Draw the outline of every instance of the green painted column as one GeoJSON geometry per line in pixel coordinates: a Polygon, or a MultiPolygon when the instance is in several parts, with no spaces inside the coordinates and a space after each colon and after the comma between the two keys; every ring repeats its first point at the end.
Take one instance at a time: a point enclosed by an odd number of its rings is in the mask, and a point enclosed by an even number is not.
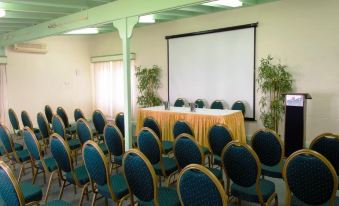
{"type": "Polygon", "coordinates": [[[0,47],[0,64],[7,64],[6,50],[5,47],[0,47]]]}
{"type": "Polygon", "coordinates": [[[138,23],[138,17],[130,17],[128,18],[124,18],[113,22],[113,26],[118,29],[119,35],[122,41],[123,56],[124,92],[124,106],[125,140],[125,149],[126,151],[132,148],[132,125],[131,121],[132,111],[131,85],[130,52],[130,38],[131,38],[134,26],[138,23]]]}

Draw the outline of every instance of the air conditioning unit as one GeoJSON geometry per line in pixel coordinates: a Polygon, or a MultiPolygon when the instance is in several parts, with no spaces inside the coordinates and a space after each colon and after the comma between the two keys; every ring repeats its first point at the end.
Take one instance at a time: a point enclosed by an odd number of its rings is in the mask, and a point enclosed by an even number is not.
{"type": "Polygon", "coordinates": [[[47,53],[47,46],[46,44],[36,43],[16,43],[18,44],[14,44],[13,47],[14,51],[18,52],[31,53],[39,53],[43,54],[47,53]]]}

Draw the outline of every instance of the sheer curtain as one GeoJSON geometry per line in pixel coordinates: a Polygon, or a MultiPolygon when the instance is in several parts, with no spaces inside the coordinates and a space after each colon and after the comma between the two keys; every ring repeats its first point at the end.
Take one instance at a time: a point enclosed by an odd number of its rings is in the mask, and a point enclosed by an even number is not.
{"type": "MultiPolygon", "coordinates": [[[[93,81],[94,81],[93,86],[94,107],[101,110],[107,117],[112,118],[119,112],[124,112],[124,90],[123,67],[123,61],[110,61],[108,62],[103,62],[93,63],[92,67],[93,81]]],[[[132,101],[132,105],[133,115],[136,107],[136,98],[135,70],[134,61],[131,61],[131,87],[132,101]]]]}
{"type": "Polygon", "coordinates": [[[7,89],[7,79],[6,64],[0,64],[0,122],[8,126],[7,118],[6,117],[8,109],[7,89]]]}

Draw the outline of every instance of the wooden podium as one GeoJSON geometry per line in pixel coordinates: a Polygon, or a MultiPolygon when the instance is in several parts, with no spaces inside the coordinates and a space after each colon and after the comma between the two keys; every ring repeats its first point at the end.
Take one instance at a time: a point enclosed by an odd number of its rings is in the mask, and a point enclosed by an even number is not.
{"type": "Polygon", "coordinates": [[[285,148],[285,157],[287,157],[297,150],[304,148],[305,138],[306,111],[307,99],[312,99],[311,95],[307,93],[288,93],[284,94],[285,98],[285,140],[284,144],[285,148]]]}

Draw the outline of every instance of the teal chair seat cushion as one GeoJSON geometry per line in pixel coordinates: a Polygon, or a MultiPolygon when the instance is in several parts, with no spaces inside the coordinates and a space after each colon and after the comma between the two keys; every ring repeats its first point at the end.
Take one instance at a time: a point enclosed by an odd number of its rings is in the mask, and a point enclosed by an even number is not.
{"type": "Polygon", "coordinates": [[[215,154],[213,155],[214,159],[214,164],[217,165],[221,166],[222,165],[222,161],[220,156],[215,154]]]}
{"type": "Polygon", "coordinates": [[[43,194],[42,195],[42,191],[40,187],[33,184],[27,183],[21,183],[20,186],[21,189],[23,194],[24,198],[26,204],[30,202],[37,201],[39,202],[42,198],[43,194]]]}
{"type": "MultiPolygon", "coordinates": [[[[158,195],[159,205],[162,206],[180,206],[180,203],[177,192],[175,189],[165,187],[162,187],[158,188],[158,195]]],[[[139,201],[139,205],[142,206],[154,206],[154,203],[152,202],[145,202],[139,201]]]]}
{"type": "Polygon", "coordinates": [[[203,146],[202,148],[202,152],[205,156],[206,155],[210,154],[210,151],[208,147],[203,146]]]}
{"type": "Polygon", "coordinates": [[[116,156],[112,157],[112,163],[114,163],[118,165],[122,165],[122,157],[124,156],[120,155],[122,156],[116,156]]]}
{"type": "Polygon", "coordinates": [[[282,168],[280,164],[278,164],[274,166],[267,166],[263,164],[262,165],[262,175],[276,178],[282,178],[282,168]]]}
{"type": "Polygon", "coordinates": [[[60,200],[55,200],[48,202],[49,203],[42,205],[45,206],[72,206],[72,204],[70,204],[64,201],[60,200]]]}
{"type": "Polygon", "coordinates": [[[14,143],[14,148],[16,151],[23,150],[23,145],[18,143],[14,143]]]}
{"type": "Polygon", "coordinates": [[[99,146],[103,152],[104,154],[108,154],[108,149],[106,144],[104,143],[100,143],[99,146]]]}
{"type": "MultiPolygon", "coordinates": [[[[259,202],[258,196],[256,191],[256,187],[254,183],[251,187],[243,187],[234,183],[231,186],[231,192],[232,196],[234,196],[246,201],[255,202],[259,202]]],[[[273,182],[267,180],[261,179],[260,180],[260,190],[261,190],[264,201],[266,202],[269,198],[275,191],[275,186],[273,182]]]]}
{"type": "MultiPolygon", "coordinates": [[[[121,198],[129,193],[128,187],[124,177],[122,174],[115,174],[117,175],[113,175],[110,177],[111,185],[112,189],[118,199],[122,199],[121,198]]],[[[111,196],[109,192],[109,189],[107,184],[103,185],[97,185],[99,193],[103,195],[106,198],[111,198],[111,196]]]]}
{"type": "MultiPolygon", "coordinates": [[[[162,157],[162,160],[165,172],[167,176],[171,174],[177,170],[177,165],[175,159],[167,157],[162,157]]],[[[154,167],[155,171],[158,176],[162,176],[163,175],[160,168],[160,162],[154,165],[154,167]]]]}
{"type": "MultiPolygon", "coordinates": [[[[306,203],[305,203],[300,200],[294,195],[292,195],[291,200],[291,206],[313,206],[315,205],[310,205],[306,203]]],[[[335,200],[334,206],[339,206],[339,197],[336,197],[335,200]]],[[[330,204],[327,202],[326,203],[319,205],[316,206],[327,206],[330,204]]]]}
{"type": "Polygon", "coordinates": [[[73,123],[71,124],[70,125],[67,129],[66,127],[66,133],[71,134],[77,133],[76,132],[76,123],[73,123]]]}
{"type": "Polygon", "coordinates": [[[222,180],[223,179],[222,174],[222,170],[218,168],[209,168],[211,167],[207,168],[220,180],[222,180]]]}
{"type": "Polygon", "coordinates": [[[72,139],[68,140],[68,143],[71,150],[77,149],[81,147],[81,144],[79,139],[72,139]]]}
{"type": "MultiPolygon", "coordinates": [[[[49,157],[44,159],[46,165],[49,172],[52,172],[56,170],[57,168],[57,164],[54,158],[53,157],[49,157]]],[[[41,161],[38,161],[38,165],[39,169],[43,170],[44,169],[42,165],[41,161]]]]}
{"type": "Polygon", "coordinates": [[[164,153],[167,154],[172,151],[173,151],[173,142],[171,141],[164,140],[163,142],[162,140],[162,145],[164,153]]]}
{"type": "MultiPolygon", "coordinates": [[[[85,166],[83,165],[84,166],[77,167],[75,170],[75,174],[77,178],[80,183],[80,184],[84,185],[89,182],[89,177],[85,166]]],[[[66,176],[66,179],[69,183],[74,184],[75,184],[75,183],[72,177],[71,172],[67,172],[65,176],[66,176]]]]}
{"type": "Polygon", "coordinates": [[[19,151],[16,151],[16,153],[20,161],[23,162],[30,160],[30,155],[27,149],[19,151]]]}

